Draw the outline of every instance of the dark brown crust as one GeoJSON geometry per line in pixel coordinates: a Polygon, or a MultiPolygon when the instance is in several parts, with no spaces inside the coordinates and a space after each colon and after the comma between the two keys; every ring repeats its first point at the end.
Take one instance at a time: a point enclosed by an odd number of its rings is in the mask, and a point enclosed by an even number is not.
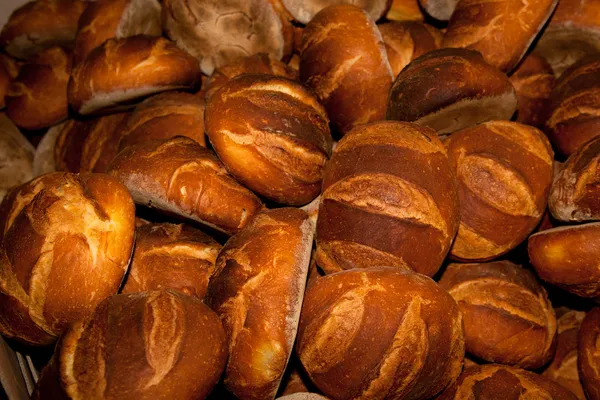
{"type": "Polygon", "coordinates": [[[313,235],[313,228],[308,215],[303,211],[293,208],[281,208],[262,212],[243,230],[228,241],[223,248],[217,261],[217,271],[211,280],[207,297],[208,304],[220,315],[228,335],[230,356],[223,381],[230,392],[243,399],[261,399],[274,398],[293,348],[310,259],[313,235]]]}
{"type": "Polygon", "coordinates": [[[423,275],[387,267],[375,267],[366,269],[344,271],[319,278],[307,289],[300,322],[296,350],[303,365],[312,380],[326,396],[336,399],[362,398],[367,399],[428,399],[442,390],[460,374],[464,356],[464,345],[462,319],[455,300],[433,281],[423,275]]]}
{"type": "Polygon", "coordinates": [[[408,268],[432,277],[439,268],[447,253],[457,230],[460,217],[455,177],[450,167],[446,152],[434,131],[414,124],[392,121],[384,121],[357,127],[347,134],[340,142],[326,168],[323,183],[323,191],[317,227],[317,263],[327,272],[380,265],[408,268]]]}
{"type": "Polygon", "coordinates": [[[388,92],[393,79],[391,68],[388,62],[382,37],[374,22],[365,11],[355,6],[345,4],[328,7],[319,12],[304,29],[301,51],[300,80],[313,89],[329,113],[333,127],[343,134],[358,125],[384,119],[388,92]]]}
{"type": "Polygon", "coordinates": [[[155,140],[144,142],[128,147],[118,154],[109,168],[108,173],[120,179],[129,189],[136,203],[156,208],[195,221],[203,223],[229,234],[237,232],[250,222],[263,207],[260,201],[255,195],[232,178],[223,165],[212,152],[186,137],[177,137],[165,141],[155,140]]]}
{"type": "Polygon", "coordinates": [[[465,332],[465,346],[467,352],[485,361],[510,365],[522,368],[533,369],[540,368],[551,360],[556,347],[556,334],[557,326],[555,314],[546,292],[536,279],[533,273],[507,261],[480,264],[449,264],[438,284],[449,292],[458,304],[463,317],[465,332]]]}
{"type": "Polygon", "coordinates": [[[200,72],[198,62],[195,58],[178,48],[171,42],[164,38],[141,35],[120,39],[110,39],[92,51],[86,59],[74,68],[68,88],[69,105],[76,111],[82,114],[100,113],[124,107],[131,108],[131,102],[152,94],[173,89],[196,89],[200,83],[200,72]]]}
{"type": "Polygon", "coordinates": [[[314,94],[300,83],[285,78],[268,75],[242,75],[230,81],[208,99],[205,114],[206,132],[216,152],[231,174],[244,185],[260,195],[283,204],[303,205],[308,203],[320,194],[324,167],[331,153],[332,140],[329,130],[327,113],[314,94]]]}
{"type": "Polygon", "coordinates": [[[5,102],[5,97],[10,87],[11,81],[17,77],[19,72],[20,66],[17,62],[7,55],[0,53],[0,110],[4,109],[6,105],[5,102]]]}
{"type": "Polygon", "coordinates": [[[98,174],[80,174],[55,173],[42,176],[11,191],[0,208],[0,243],[0,329],[4,335],[29,344],[43,345],[51,343],[72,323],[88,316],[103,299],[117,292],[130,260],[134,236],[134,205],[126,188],[113,178],[98,174]]]}
{"type": "Polygon", "coordinates": [[[600,333],[600,308],[597,307],[586,314],[579,331],[578,340],[578,365],[579,375],[589,400],[600,400],[600,359],[598,356],[598,349],[600,333]]]}
{"type": "Polygon", "coordinates": [[[209,280],[214,271],[216,259],[221,247],[214,239],[193,227],[182,224],[160,223],[162,224],[146,224],[136,228],[136,244],[127,278],[121,292],[126,293],[142,292],[161,289],[173,289],[188,295],[194,296],[202,300],[206,293],[209,280]]]}

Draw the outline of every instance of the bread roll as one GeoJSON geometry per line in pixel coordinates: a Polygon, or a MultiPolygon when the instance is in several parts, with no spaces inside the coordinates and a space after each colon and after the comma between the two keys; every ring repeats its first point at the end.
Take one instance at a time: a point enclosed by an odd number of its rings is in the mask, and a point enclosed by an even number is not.
{"type": "Polygon", "coordinates": [[[164,38],[137,35],[121,39],[110,39],[92,51],[86,59],[74,68],[68,89],[69,105],[80,114],[96,114],[131,108],[132,103],[154,93],[177,89],[193,89],[200,85],[200,72],[197,60],[164,38]]]}
{"type": "Polygon", "coordinates": [[[588,55],[600,52],[600,3],[596,0],[560,0],[556,9],[535,47],[535,52],[544,57],[551,65],[557,78],[565,70],[580,59],[588,55]]]}
{"type": "Polygon", "coordinates": [[[273,59],[267,53],[261,53],[237,59],[233,62],[216,69],[209,78],[205,87],[206,91],[205,94],[207,99],[219,90],[223,86],[232,79],[243,74],[266,74],[279,76],[290,79],[295,79],[297,74],[293,69],[281,61],[273,59]]]}
{"type": "Polygon", "coordinates": [[[45,50],[35,56],[32,61],[21,67],[18,76],[13,80],[5,97],[7,109],[7,115],[21,128],[32,130],[46,128],[60,122],[68,116],[67,87],[71,70],[71,53],[60,47],[53,47],[45,50]]]}
{"type": "Polygon", "coordinates": [[[239,399],[271,399],[275,396],[293,348],[303,298],[313,239],[313,231],[307,213],[291,207],[261,212],[247,227],[228,241],[223,248],[217,260],[216,271],[210,282],[207,297],[208,304],[220,315],[229,339],[229,357],[224,380],[225,386],[239,399]]]}
{"type": "Polygon", "coordinates": [[[439,49],[443,36],[441,32],[432,26],[424,23],[409,21],[397,22],[394,21],[378,25],[384,42],[388,58],[393,72],[394,78],[414,59],[430,51],[439,49]]]}
{"type": "Polygon", "coordinates": [[[317,263],[327,273],[349,269],[383,265],[409,269],[432,277],[442,264],[457,230],[460,218],[455,176],[450,167],[445,149],[433,130],[408,123],[383,121],[358,127],[351,131],[341,140],[325,170],[322,198],[317,225],[317,263]]]}
{"type": "Polygon", "coordinates": [[[551,363],[543,372],[542,375],[548,377],[571,391],[580,400],[587,400],[580,381],[577,366],[578,336],[579,328],[585,316],[585,312],[577,311],[569,311],[561,316],[558,320],[558,341],[557,350],[551,363]]]}
{"type": "Polygon", "coordinates": [[[513,70],[522,58],[555,9],[559,0],[537,0],[533,2],[517,0],[505,0],[501,2],[491,2],[487,0],[460,0],[450,19],[447,32],[445,34],[442,46],[452,48],[466,48],[480,52],[488,63],[507,73],[513,70]]]}
{"type": "Polygon", "coordinates": [[[30,142],[22,135],[18,129],[5,114],[0,113],[0,203],[11,187],[19,185],[29,180],[33,177],[33,165],[34,149],[30,142]]]}
{"type": "Polygon", "coordinates": [[[600,249],[598,245],[600,238],[600,223],[590,223],[581,225],[559,227],[536,233],[530,237],[528,243],[528,250],[530,261],[540,278],[569,292],[582,297],[591,298],[600,295],[600,249]]]}
{"type": "Polygon", "coordinates": [[[424,15],[420,8],[418,0],[393,0],[391,6],[386,15],[386,19],[393,21],[415,21],[420,22],[424,20],[424,15]]]}
{"type": "Polygon", "coordinates": [[[73,325],[61,339],[50,363],[42,373],[32,400],[119,399],[153,399],[192,400],[205,398],[218,381],[227,359],[226,337],[221,322],[212,310],[196,298],[171,291],[154,291],[145,293],[116,295],[103,302],[89,318],[73,325]]]}
{"type": "Polygon", "coordinates": [[[120,113],[86,120],[69,120],[61,128],[54,145],[54,160],[56,170],[74,172],[106,172],[109,164],[118,152],[118,129],[122,122],[128,117],[128,113],[120,113]]]}
{"type": "Polygon", "coordinates": [[[46,132],[36,147],[33,162],[33,177],[37,177],[47,173],[56,172],[56,165],[54,157],[56,140],[64,127],[69,121],[51,127],[47,132],[46,132]]]}
{"type": "Polygon", "coordinates": [[[291,14],[295,20],[303,24],[307,24],[314,19],[316,14],[327,7],[342,4],[351,4],[364,9],[371,19],[376,21],[383,17],[391,6],[392,0],[361,0],[357,1],[353,0],[281,0],[284,6],[291,14]]]}
{"type": "Polygon", "coordinates": [[[0,284],[3,289],[0,295],[0,332],[5,336],[31,345],[46,345],[51,343],[72,323],[88,316],[103,299],[117,292],[128,266],[133,247],[134,231],[134,204],[126,188],[112,177],[96,174],[84,174],[52,173],[35,179],[14,189],[9,193],[0,207],[0,284]]]}
{"type": "Polygon", "coordinates": [[[454,133],[445,143],[451,165],[457,177],[461,219],[458,234],[450,251],[451,256],[455,259],[478,261],[490,260],[508,252],[524,241],[539,223],[546,209],[546,203],[553,177],[553,153],[549,142],[542,132],[532,127],[513,122],[503,121],[492,121],[454,133]]]}
{"type": "Polygon", "coordinates": [[[546,133],[559,153],[567,157],[574,153],[588,141],[597,136],[600,128],[600,119],[597,110],[600,106],[600,55],[596,54],[580,60],[564,72],[557,81],[550,98],[549,118],[546,123],[546,133]]]}
{"type": "Polygon", "coordinates": [[[168,139],[178,136],[186,136],[206,148],[204,120],[205,102],[203,97],[181,92],[166,92],[151,97],[138,104],[126,121],[119,129],[119,149],[145,141],[155,139],[168,139]]]}
{"type": "Polygon", "coordinates": [[[11,59],[9,56],[0,53],[0,110],[4,109],[6,105],[5,101],[5,97],[9,90],[11,82],[14,79],[18,76],[19,69],[20,67],[15,60],[11,59]]]}
{"type": "Polygon", "coordinates": [[[304,29],[301,49],[300,80],[313,89],[327,110],[334,129],[343,134],[358,125],[384,119],[388,93],[393,79],[392,71],[387,58],[382,37],[374,22],[365,11],[355,6],[346,4],[327,7],[318,13],[304,29]]]}
{"type": "Polygon", "coordinates": [[[458,380],[439,396],[438,400],[497,399],[501,392],[501,398],[506,399],[533,400],[547,399],[558,400],[574,400],[578,399],[570,391],[551,380],[535,373],[512,367],[500,365],[489,364],[487,365],[471,367],[463,371],[458,380]]]}
{"type": "Polygon", "coordinates": [[[303,392],[305,393],[296,393],[276,398],[279,400],[327,400],[328,398],[315,393],[309,393],[303,392]]]}
{"type": "Polygon", "coordinates": [[[441,49],[432,51],[412,61],[397,77],[391,89],[387,111],[387,119],[412,122],[435,129],[440,134],[446,134],[491,120],[509,120],[517,109],[517,100],[514,88],[505,74],[485,62],[479,52],[463,49],[441,49]]]}
{"type": "Polygon", "coordinates": [[[427,13],[434,18],[443,21],[449,21],[456,7],[460,0],[418,0],[420,4],[427,13]]]}
{"type": "Polygon", "coordinates": [[[438,284],[448,291],[457,303],[464,321],[466,351],[482,360],[530,369],[540,368],[551,360],[556,348],[557,323],[555,314],[546,292],[536,279],[533,273],[507,261],[479,264],[449,264],[438,284]]]}
{"type": "Polygon", "coordinates": [[[214,70],[244,57],[260,53],[267,53],[278,61],[291,55],[293,43],[293,30],[289,19],[281,12],[276,1],[264,0],[231,0],[224,2],[220,0],[163,0],[163,26],[167,35],[183,49],[199,59],[202,72],[210,76],[214,70]]]}
{"type": "Polygon", "coordinates": [[[119,153],[110,166],[108,173],[122,181],[127,187],[136,203],[155,208],[188,219],[199,222],[228,234],[236,233],[244,227],[263,207],[260,201],[255,195],[232,178],[214,154],[189,138],[177,137],[167,140],[153,140],[130,146],[119,153]]]}
{"type": "Polygon", "coordinates": [[[214,149],[231,174],[244,185],[260,195],[282,204],[301,205],[308,203],[320,194],[324,167],[331,153],[332,141],[326,112],[312,92],[299,83],[284,78],[267,75],[244,75],[230,81],[208,99],[205,114],[206,132],[214,149]]]}
{"type": "Polygon", "coordinates": [[[75,65],[83,61],[89,54],[93,50],[107,40],[113,38],[122,38],[142,34],[153,36],[160,36],[162,31],[161,22],[161,5],[159,0],[97,0],[89,3],[79,20],[77,34],[75,39],[73,61],[75,65]]]}
{"type": "Polygon", "coordinates": [[[35,0],[24,4],[13,12],[4,26],[0,34],[0,47],[13,57],[25,59],[47,48],[55,46],[69,46],[75,38],[78,20],[86,6],[87,1],[73,0],[35,0]]]}
{"type": "Polygon", "coordinates": [[[548,109],[551,92],[555,84],[555,79],[552,69],[545,59],[534,54],[530,54],[524,58],[524,60],[518,67],[510,78],[511,83],[515,89],[518,101],[518,107],[516,121],[542,129],[548,118],[548,109]]]}
{"type": "Polygon", "coordinates": [[[596,400],[600,399],[600,357],[598,354],[598,338],[600,335],[600,308],[596,307],[585,316],[580,328],[578,337],[579,341],[578,346],[578,369],[582,384],[589,400],[596,400]]]}
{"type": "Polygon", "coordinates": [[[136,228],[136,243],[128,276],[121,292],[126,293],[142,292],[161,289],[173,289],[198,298],[202,300],[206,293],[209,280],[214,271],[216,259],[221,247],[214,239],[198,230],[183,224],[160,223],[162,224],[146,224],[136,228]]]}
{"type": "MultiPolygon", "coordinates": [[[[318,390],[310,380],[303,369],[299,360],[294,353],[289,361],[289,362],[278,392],[278,395],[282,397],[298,393],[304,393],[317,392],[318,390]]],[[[307,282],[307,288],[311,283],[307,282]]],[[[312,260],[310,269],[312,266],[312,260]]]]}
{"type": "Polygon", "coordinates": [[[464,354],[464,343],[461,314],[453,298],[429,278],[413,272],[386,267],[376,267],[362,270],[343,271],[320,278],[307,289],[300,321],[296,350],[303,365],[312,380],[326,396],[336,399],[429,399],[442,390],[461,373],[464,354]]]}

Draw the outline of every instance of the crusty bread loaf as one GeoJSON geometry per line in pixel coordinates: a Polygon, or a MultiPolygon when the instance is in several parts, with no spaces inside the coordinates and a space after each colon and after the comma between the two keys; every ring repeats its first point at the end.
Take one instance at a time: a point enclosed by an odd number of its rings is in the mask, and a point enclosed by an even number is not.
{"type": "Polygon", "coordinates": [[[479,366],[475,366],[465,369],[457,381],[450,386],[437,400],[460,400],[483,399],[496,399],[500,398],[507,399],[534,400],[546,399],[559,400],[578,400],[573,393],[546,377],[534,373],[513,367],[491,364],[479,366]]]}
{"type": "Polygon", "coordinates": [[[465,347],[467,352],[482,360],[530,369],[540,368],[551,360],[556,348],[557,321],[554,311],[545,290],[536,279],[534,274],[508,261],[500,261],[481,264],[449,264],[439,282],[440,286],[449,292],[457,303],[463,317],[465,333],[465,347]]]}
{"type": "Polygon", "coordinates": [[[71,56],[70,52],[60,47],[51,47],[36,55],[31,61],[20,68],[18,76],[13,80],[5,97],[7,114],[19,127],[32,130],[45,128],[58,123],[65,119],[68,115],[67,92],[67,86],[71,69],[71,56]]]}
{"type": "Polygon", "coordinates": [[[391,89],[387,111],[387,119],[412,122],[435,129],[440,134],[446,134],[484,122],[492,120],[509,120],[517,109],[517,100],[514,88],[505,74],[485,62],[479,52],[463,49],[441,49],[432,51],[412,61],[397,77],[391,89]]]}
{"type": "Polygon", "coordinates": [[[348,269],[382,265],[410,269],[432,277],[442,264],[457,230],[460,217],[455,177],[450,167],[445,149],[433,130],[412,124],[392,121],[383,121],[356,127],[340,141],[325,169],[322,198],[317,225],[317,263],[327,273],[348,269]]]}
{"type": "Polygon", "coordinates": [[[327,113],[312,92],[299,83],[285,78],[268,75],[244,75],[231,80],[207,100],[205,115],[206,132],[214,149],[231,174],[244,185],[260,195],[280,203],[292,205],[302,205],[310,202],[320,193],[324,167],[331,153],[332,139],[329,129],[327,113]]]}
{"type": "Polygon", "coordinates": [[[153,36],[160,36],[162,31],[161,22],[161,5],[159,0],[96,0],[88,4],[79,21],[74,47],[73,61],[75,65],[83,61],[89,54],[94,49],[110,38],[122,38],[142,34],[153,36]]]}
{"type": "Polygon", "coordinates": [[[196,298],[172,291],[153,291],[144,293],[115,295],[102,302],[90,317],[73,325],[60,340],[50,364],[43,371],[32,400],[129,399],[149,400],[154,399],[185,400],[204,399],[218,381],[227,359],[226,337],[221,322],[212,310],[196,298]]]}
{"type": "Polygon", "coordinates": [[[589,140],[597,136],[600,128],[600,117],[597,110],[600,105],[600,54],[595,54],[581,59],[564,72],[557,81],[550,98],[549,112],[545,131],[559,153],[567,157],[574,153],[589,140]]]}
{"type": "Polygon", "coordinates": [[[224,2],[220,0],[163,0],[163,26],[167,35],[183,49],[199,59],[202,72],[207,75],[211,75],[215,69],[235,61],[240,58],[259,53],[267,53],[278,61],[291,55],[293,44],[293,28],[288,18],[279,7],[278,1],[264,0],[231,0],[224,2]]]}
{"type": "Polygon", "coordinates": [[[578,340],[578,334],[580,326],[585,316],[585,312],[571,310],[559,317],[557,322],[558,330],[558,334],[557,349],[551,364],[543,371],[542,375],[548,377],[571,391],[580,400],[587,400],[579,377],[577,366],[578,340]]]}
{"type": "Polygon", "coordinates": [[[528,253],[532,264],[540,278],[549,283],[582,297],[591,298],[600,295],[600,249],[598,245],[600,238],[600,223],[596,222],[581,225],[557,227],[536,233],[529,238],[528,245],[528,253]]]}
{"type": "Polygon", "coordinates": [[[600,159],[600,137],[596,137],[583,145],[571,156],[558,172],[553,182],[548,200],[548,206],[554,218],[566,222],[596,221],[600,220],[600,178],[597,174],[597,166],[600,159]]]}
{"type": "Polygon", "coordinates": [[[165,223],[155,224],[148,223],[138,227],[136,231],[136,243],[128,275],[121,292],[126,293],[142,292],[161,289],[173,289],[198,298],[202,300],[205,296],[210,278],[214,272],[216,259],[221,247],[214,239],[189,225],[165,223]]]}
{"type": "Polygon", "coordinates": [[[62,126],[54,144],[54,163],[56,171],[83,172],[106,172],[109,164],[118,152],[118,129],[122,122],[128,117],[128,113],[118,113],[92,119],[82,120],[69,120],[62,126]]]}
{"type": "Polygon", "coordinates": [[[55,153],[55,147],[56,141],[62,130],[68,121],[52,127],[46,132],[36,147],[33,162],[33,177],[37,177],[44,174],[54,172],[56,171],[56,165],[54,157],[55,153]]]}
{"type": "Polygon", "coordinates": [[[458,307],[452,297],[429,278],[411,271],[402,271],[388,266],[339,272],[320,278],[307,289],[301,316],[296,349],[300,359],[311,379],[325,395],[334,399],[428,399],[441,391],[460,374],[464,356],[464,344],[462,320],[458,307]]]}
{"type": "Polygon", "coordinates": [[[556,81],[551,67],[546,60],[535,54],[528,54],[509,79],[515,89],[518,101],[518,107],[516,121],[542,129],[547,121],[549,114],[549,105],[551,93],[556,81]]]}
{"type": "Polygon", "coordinates": [[[450,251],[451,256],[456,259],[479,261],[490,260],[508,252],[524,241],[539,223],[546,209],[547,197],[552,183],[553,171],[553,153],[549,142],[543,133],[535,128],[517,123],[505,121],[492,121],[459,131],[453,134],[445,143],[451,165],[457,177],[461,219],[458,234],[450,251]]]}
{"type": "Polygon", "coordinates": [[[275,396],[293,348],[303,298],[313,239],[313,230],[308,215],[303,211],[293,208],[282,208],[262,212],[243,230],[228,241],[223,248],[217,260],[216,272],[209,285],[207,302],[220,316],[228,335],[230,356],[226,369],[224,381],[227,388],[239,399],[271,399],[275,396]]]}
{"type": "Polygon", "coordinates": [[[177,137],[167,140],[151,140],[127,147],[117,155],[109,168],[108,173],[120,179],[128,188],[135,202],[202,223],[229,234],[237,232],[245,226],[263,207],[259,199],[250,191],[242,186],[229,175],[223,165],[211,151],[204,148],[194,141],[185,137],[177,137]]]}
{"type": "Polygon", "coordinates": [[[128,267],[134,241],[134,204],[126,188],[115,179],[105,175],[55,173],[42,176],[14,189],[9,193],[0,207],[0,330],[3,335],[34,345],[49,345],[72,323],[88,316],[103,299],[116,293],[128,267]]]}
{"type": "Polygon", "coordinates": [[[105,113],[121,109],[132,108],[132,103],[154,93],[177,89],[196,89],[200,83],[200,72],[197,60],[165,38],[140,35],[119,39],[110,39],[92,51],[84,61],[75,66],[68,88],[68,98],[70,106],[80,114],[105,113]]]}
{"type": "Polygon", "coordinates": [[[243,74],[266,74],[279,76],[290,79],[295,79],[297,74],[293,69],[281,61],[271,58],[266,52],[257,54],[237,59],[230,63],[216,69],[208,79],[205,88],[205,95],[207,99],[224,85],[232,79],[243,74]]]}
{"type": "Polygon", "coordinates": [[[33,167],[34,149],[30,142],[22,135],[18,129],[4,113],[0,113],[0,203],[5,196],[7,192],[11,187],[19,185],[33,178],[33,167]]]}
{"type": "Polygon", "coordinates": [[[431,16],[439,20],[444,21],[448,21],[451,17],[459,1],[460,0],[419,0],[420,4],[427,13],[431,16]]]}
{"type": "Polygon", "coordinates": [[[320,11],[330,6],[342,4],[351,4],[364,9],[372,20],[377,21],[386,14],[392,3],[392,0],[305,0],[280,0],[288,12],[290,12],[295,20],[303,24],[308,24],[315,16],[320,11]]]}
{"type": "Polygon", "coordinates": [[[6,105],[5,101],[5,97],[8,92],[10,87],[11,81],[17,77],[19,71],[20,65],[14,60],[10,57],[4,54],[0,53],[0,110],[4,109],[6,105]]]}
{"type": "Polygon", "coordinates": [[[13,12],[4,26],[0,34],[0,47],[13,57],[25,59],[46,48],[57,46],[69,46],[75,38],[78,20],[86,6],[87,1],[75,0],[35,0],[24,4],[13,12]]]}
{"type": "Polygon", "coordinates": [[[303,393],[298,392],[300,393],[296,393],[276,398],[279,400],[327,400],[328,398],[318,394],[314,393],[302,392],[303,393]]]}
{"type": "Polygon", "coordinates": [[[319,12],[304,29],[301,49],[300,80],[313,89],[327,110],[333,126],[336,130],[343,134],[358,125],[384,119],[388,93],[393,79],[392,71],[388,61],[382,37],[375,23],[364,10],[352,5],[345,4],[328,7],[319,12]]]}
{"type": "Polygon", "coordinates": [[[558,5],[535,47],[535,52],[544,57],[551,65],[557,78],[565,70],[580,59],[588,55],[600,52],[600,3],[596,0],[560,0],[558,5]]]}
{"type": "Polygon", "coordinates": [[[600,357],[598,354],[598,339],[600,336],[600,308],[597,307],[586,314],[579,331],[578,340],[578,365],[579,375],[586,393],[589,400],[600,400],[600,357]]]}
{"type": "MultiPolygon", "coordinates": [[[[318,390],[314,384],[310,380],[306,373],[302,368],[300,361],[294,352],[288,364],[288,365],[279,388],[278,396],[285,396],[297,393],[304,393],[317,392],[318,390]]],[[[311,283],[307,282],[307,288],[311,283]]],[[[311,265],[312,267],[312,260],[311,265]]]]}
{"type": "Polygon", "coordinates": [[[405,21],[399,22],[394,21],[378,25],[380,31],[384,42],[388,58],[393,72],[394,78],[414,59],[430,51],[439,49],[443,36],[441,32],[432,26],[424,23],[409,21],[405,21]]]}
{"type": "Polygon", "coordinates": [[[457,4],[449,22],[448,29],[445,34],[442,46],[452,48],[466,48],[479,51],[488,63],[507,73],[513,70],[526,53],[528,49],[551,15],[559,0],[537,0],[533,2],[517,0],[506,0],[499,2],[484,0],[460,0],[457,4]]]}
{"type": "Polygon", "coordinates": [[[393,21],[416,21],[420,22],[424,20],[425,16],[419,5],[419,0],[393,0],[391,6],[386,15],[386,19],[393,21]]]}
{"type": "Polygon", "coordinates": [[[145,141],[155,139],[168,139],[178,136],[186,136],[206,148],[204,120],[205,102],[204,97],[182,92],[166,92],[151,97],[138,104],[119,129],[119,149],[145,141]]]}

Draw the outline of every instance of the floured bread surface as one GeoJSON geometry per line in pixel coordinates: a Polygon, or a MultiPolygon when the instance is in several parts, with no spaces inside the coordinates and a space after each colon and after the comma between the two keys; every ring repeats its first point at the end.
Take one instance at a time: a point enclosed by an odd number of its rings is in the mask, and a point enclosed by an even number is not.
{"type": "Polygon", "coordinates": [[[30,142],[22,135],[18,129],[4,113],[0,113],[0,202],[4,198],[10,188],[21,184],[29,180],[33,177],[33,165],[34,149],[30,142]]]}
{"type": "Polygon", "coordinates": [[[318,0],[281,0],[284,6],[287,10],[293,16],[295,20],[303,24],[309,23],[319,11],[330,6],[341,4],[351,4],[365,10],[374,21],[379,20],[388,10],[392,2],[391,0],[318,0]]]}
{"type": "Polygon", "coordinates": [[[443,21],[448,21],[451,17],[459,1],[460,0],[418,0],[420,4],[426,12],[428,14],[436,19],[443,21]]]}

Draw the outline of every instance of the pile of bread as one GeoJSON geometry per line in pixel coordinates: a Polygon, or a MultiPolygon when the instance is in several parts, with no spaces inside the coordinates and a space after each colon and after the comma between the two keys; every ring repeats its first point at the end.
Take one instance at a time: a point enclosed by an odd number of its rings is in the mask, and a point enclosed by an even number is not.
{"type": "Polygon", "coordinates": [[[55,351],[37,383],[34,399],[438,399],[600,399],[600,248],[600,0],[326,0],[33,0],[12,13],[0,36],[0,197],[0,334],[32,351],[50,345],[55,351]]]}

